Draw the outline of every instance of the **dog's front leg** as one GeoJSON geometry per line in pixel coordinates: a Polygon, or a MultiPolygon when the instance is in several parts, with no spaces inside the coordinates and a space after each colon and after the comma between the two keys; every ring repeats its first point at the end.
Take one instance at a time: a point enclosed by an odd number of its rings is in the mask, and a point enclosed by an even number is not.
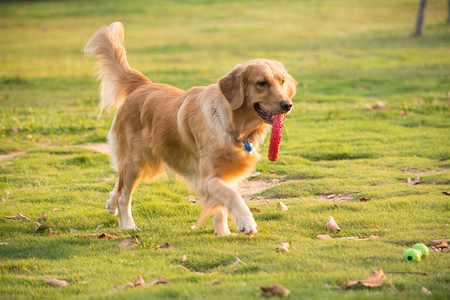
{"type": "Polygon", "coordinates": [[[214,177],[204,181],[204,189],[210,197],[215,199],[222,205],[231,212],[234,217],[235,221],[237,225],[237,229],[247,235],[251,235],[257,232],[257,226],[252,214],[247,206],[244,201],[242,197],[237,191],[230,187],[221,179],[217,177],[214,177]]]}
{"type": "Polygon", "coordinates": [[[228,227],[227,221],[228,217],[228,210],[224,207],[220,207],[216,210],[214,220],[215,235],[221,236],[226,235],[230,235],[231,233],[228,227]]]}

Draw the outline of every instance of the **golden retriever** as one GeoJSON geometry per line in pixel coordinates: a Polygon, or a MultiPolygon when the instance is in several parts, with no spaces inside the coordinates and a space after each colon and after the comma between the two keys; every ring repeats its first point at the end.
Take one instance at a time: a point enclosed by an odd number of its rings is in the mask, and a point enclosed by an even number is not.
{"type": "Polygon", "coordinates": [[[287,114],[291,109],[293,96],[296,90],[296,82],[280,62],[258,59],[239,64],[215,83],[205,87],[194,87],[186,91],[166,84],[154,83],[138,71],[130,68],[123,45],[124,33],[123,24],[115,22],[98,30],[85,46],[85,55],[98,57],[98,77],[100,81],[100,110],[112,106],[118,110],[108,136],[112,163],[118,172],[118,178],[105,208],[111,213],[117,215],[120,228],[137,229],[131,213],[132,193],[142,178],[146,177],[151,179],[168,169],[185,178],[199,195],[202,206],[202,211],[197,226],[201,226],[208,216],[215,212],[214,225],[216,235],[231,235],[227,222],[228,215],[234,218],[238,230],[249,235],[257,232],[257,226],[249,209],[235,188],[239,181],[253,170],[259,156],[251,147],[257,148],[264,135],[267,124],[272,124],[274,114],[287,114]]]}

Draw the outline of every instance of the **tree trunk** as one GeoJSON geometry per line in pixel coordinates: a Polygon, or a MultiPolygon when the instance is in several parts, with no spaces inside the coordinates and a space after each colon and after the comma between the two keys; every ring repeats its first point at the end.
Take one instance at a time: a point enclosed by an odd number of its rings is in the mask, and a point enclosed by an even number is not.
{"type": "Polygon", "coordinates": [[[424,32],[425,14],[426,7],[427,3],[427,0],[420,0],[417,18],[415,33],[416,36],[423,36],[424,32]]]}

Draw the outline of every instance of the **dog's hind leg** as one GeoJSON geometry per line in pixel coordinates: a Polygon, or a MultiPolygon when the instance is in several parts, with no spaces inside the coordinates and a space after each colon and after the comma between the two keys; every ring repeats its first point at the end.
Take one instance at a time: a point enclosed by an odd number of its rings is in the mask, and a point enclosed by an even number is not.
{"type": "Polygon", "coordinates": [[[137,229],[137,228],[133,219],[131,211],[132,194],[135,189],[138,185],[142,177],[142,172],[141,168],[137,165],[132,163],[124,168],[119,168],[119,175],[117,191],[118,196],[117,204],[118,202],[118,219],[120,228],[127,229],[137,229]]]}
{"type": "Polygon", "coordinates": [[[119,178],[116,182],[114,189],[110,194],[110,198],[106,201],[106,210],[110,213],[114,215],[117,215],[118,211],[118,197],[119,195],[117,190],[118,188],[119,178]]]}
{"type": "Polygon", "coordinates": [[[226,235],[230,235],[231,233],[228,227],[227,221],[228,215],[228,211],[224,206],[220,207],[216,210],[214,219],[215,235],[220,236],[226,235]]]}

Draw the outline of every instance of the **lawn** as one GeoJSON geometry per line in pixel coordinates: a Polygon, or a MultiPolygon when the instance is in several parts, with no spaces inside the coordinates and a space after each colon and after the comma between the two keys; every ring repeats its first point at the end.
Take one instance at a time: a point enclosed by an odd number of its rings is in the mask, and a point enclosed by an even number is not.
{"type": "Polygon", "coordinates": [[[450,26],[447,22],[447,0],[428,1],[425,37],[412,37],[419,0],[339,1],[233,1],[4,1],[0,2],[0,284],[1,299],[262,299],[259,286],[279,283],[290,290],[292,299],[447,299],[450,292],[449,252],[433,252],[419,263],[402,262],[403,251],[419,241],[431,246],[433,240],[449,238],[450,196],[443,193],[450,190],[450,26]],[[141,71],[153,81],[171,84],[182,88],[213,83],[237,64],[253,58],[267,58],[281,61],[299,83],[292,113],[287,118],[278,162],[267,160],[268,139],[260,151],[262,158],[248,184],[264,184],[267,188],[252,195],[249,206],[261,210],[254,214],[259,232],[252,237],[244,236],[215,237],[211,220],[201,229],[192,230],[201,209],[193,193],[182,182],[164,177],[152,183],[142,183],[134,195],[133,213],[140,232],[120,230],[116,218],[103,209],[117,177],[106,154],[84,147],[105,142],[115,111],[108,111],[98,118],[98,83],[95,78],[95,59],[83,57],[82,48],[97,29],[114,21],[121,21],[125,28],[125,45],[131,67],[141,71]],[[381,286],[343,288],[344,281],[365,279],[380,267],[388,277],[381,286]],[[47,224],[59,235],[50,235],[48,230],[36,232],[34,223],[43,212],[47,213],[47,224]],[[140,247],[133,250],[118,249],[122,239],[139,234],[140,247]],[[140,274],[148,284],[144,287],[117,289],[112,287],[134,281],[140,274]],[[343,231],[336,233],[328,232],[324,223],[332,215],[343,231]],[[84,238],[75,236],[93,233],[119,234],[111,239],[84,238]],[[47,285],[42,280],[51,278],[67,281],[70,285],[61,288],[47,285]],[[274,251],[281,242],[291,244],[289,253],[274,251]],[[5,219],[18,213],[27,216],[31,221],[5,219]],[[167,284],[150,285],[151,280],[163,277],[169,279],[167,284]],[[276,211],[278,201],[285,203],[289,211],[276,211]],[[406,179],[420,176],[420,184],[410,185],[406,179]],[[318,234],[329,234],[333,240],[318,240],[318,234]],[[169,249],[159,249],[165,242],[170,244],[169,249]],[[353,241],[339,237],[359,237],[353,241]],[[421,292],[424,286],[432,295],[421,292]]]}

